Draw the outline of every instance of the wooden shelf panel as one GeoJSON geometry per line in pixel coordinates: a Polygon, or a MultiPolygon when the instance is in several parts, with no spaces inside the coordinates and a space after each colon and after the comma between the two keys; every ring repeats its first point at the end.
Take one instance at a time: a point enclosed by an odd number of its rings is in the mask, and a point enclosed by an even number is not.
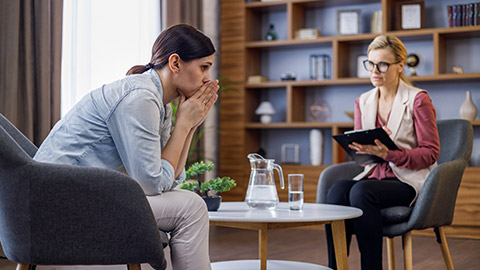
{"type": "Polygon", "coordinates": [[[339,85],[362,84],[370,84],[370,80],[367,78],[344,78],[340,79],[316,80],[294,81],[275,81],[262,83],[252,84],[246,84],[245,88],[265,88],[286,87],[288,86],[295,87],[322,86],[323,85],[339,85]]]}
{"type": "Polygon", "coordinates": [[[353,128],[353,122],[304,122],[282,123],[272,123],[266,124],[255,122],[245,123],[245,127],[248,129],[288,129],[311,128],[353,128]]]}
{"type": "MultiPolygon", "coordinates": [[[[310,8],[330,7],[335,6],[352,5],[359,4],[359,0],[324,0],[320,1],[316,0],[291,0],[286,2],[290,2],[293,4],[297,4],[310,8]]],[[[362,4],[371,3],[380,3],[380,0],[361,0],[362,4]]]]}
{"type": "Polygon", "coordinates": [[[320,46],[331,46],[333,39],[327,36],[323,36],[325,37],[320,37],[315,39],[305,40],[300,40],[294,39],[290,40],[286,40],[264,41],[266,40],[258,41],[254,41],[246,42],[245,47],[250,49],[257,48],[261,49],[262,48],[275,48],[279,47],[287,49],[291,47],[297,47],[320,46]]]}
{"type": "Polygon", "coordinates": [[[466,37],[470,38],[473,37],[480,37],[480,26],[463,26],[465,27],[444,28],[438,28],[433,30],[439,33],[439,34],[444,35],[448,37],[457,37],[455,38],[466,37]]]}
{"type": "Polygon", "coordinates": [[[288,1],[282,0],[277,1],[259,2],[255,2],[245,3],[245,7],[248,9],[262,11],[270,12],[274,11],[286,11],[287,8],[286,5],[288,1]]]}
{"type": "Polygon", "coordinates": [[[455,80],[469,80],[476,79],[476,80],[480,79],[480,73],[469,73],[465,74],[447,74],[431,75],[407,77],[409,80],[418,82],[425,81],[437,81],[450,80],[448,81],[455,80]]]}
{"type": "Polygon", "coordinates": [[[280,163],[280,164],[282,167],[282,169],[290,169],[288,170],[297,169],[320,169],[322,170],[330,166],[331,165],[318,165],[318,166],[303,164],[296,164],[284,163],[280,163]]]}
{"type": "MultiPolygon", "coordinates": [[[[315,81],[317,80],[293,81],[274,81],[262,83],[250,84],[245,85],[246,88],[270,88],[289,87],[287,86],[296,87],[321,86],[324,85],[349,85],[366,84],[370,84],[370,78],[342,78],[340,79],[334,79],[315,81]]],[[[476,80],[480,79],[480,73],[469,73],[465,74],[442,74],[436,75],[414,76],[408,77],[409,80],[417,82],[440,81],[449,80],[447,81],[456,80],[476,80]]]]}
{"type": "MultiPolygon", "coordinates": [[[[245,7],[251,9],[262,8],[282,5],[286,5],[290,3],[298,5],[302,5],[306,7],[327,7],[336,6],[349,5],[358,4],[359,0],[320,0],[322,1],[316,0],[277,0],[279,1],[256,2],[245,3],[245,7]]],[[[361,4],[380,2],[379,0],[363,0],[361,4]]]]}
{"type": "MultiPolygon", "coordinates": [[[[299,47],[309,45],[327,45],[335,41],[344,42],[369,42],[375,38],[379,34],[367,33],[362,34],[339,36],[322,36],[316,39],[308,40],[298,40],[294,39],[288,40],[266,41],[250,41],[245,43],[245,47],[248,48],[293,47],[299,47]]],[[[411,30],[389,31],[385,34],[394,35],[400,38],[404,41],[413,40],[433,40],[433,36],[437,33],[444,36],[454,38],[465,38],[480,37],[480,26],[464,26],[466,27],[444,28],[430,28],[411,30]]]]}
{"type": "MultiPolygon", "coordinates": [[[[250,122],[245,124],[245,128],[250,129],[287,129],[310,128],[353,128],[353,122],[304,122],[282,123],[274,123],[266,124],[255,122],[250,122]]],[[[471,122],[473,126],[480,126],[480,120],[475,120],[471,122]]]]}

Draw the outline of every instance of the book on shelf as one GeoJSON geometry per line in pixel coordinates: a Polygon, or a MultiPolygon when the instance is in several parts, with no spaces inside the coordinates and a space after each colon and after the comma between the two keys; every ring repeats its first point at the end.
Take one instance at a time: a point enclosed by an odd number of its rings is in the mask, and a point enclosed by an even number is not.
{"type": "Polygon", "coordinates": [[[452,16],[452,7],[453,6],[449,5],[447,7],[447,12],[449,27],[453,27],[452,16]]]}
{"type": "Polygon", "coordinates": [[[448,23],[449,27],[472,26],[480,25],[480,2],[475,2],[477,3],[472,3],[452,5],[447,5],[447,13],[448,23]]]}
{"type": "Polygon", "coordinates": [[[381,33],[382,31],[382,14],[383,14],[381,10],[377,10],[372,14],[371,25],[371,32],[374,33],[381,33]]]}
{"type": "Polygon", "coordinates": [[[357,164],[362,165],[366,165],[368,164],[381,162],[384,160],[379,157],[374,155],[362,154],[357,154],[355,150],[348,146],[354,142],[361,144],[368,145],[375,145],[375,140],[378,139],[386,146],[391,150],[397,150],[399,149],[382,127],[376,129],[347,131],[343,134],[339,135],[334,135],[333,137],[340,145],[351,157],[357,164]]]}
{"type": "Polygon", "coordinates": [[[474,16],[473,14],[475,23],[474,25],[480,25],[480,3],[475,3],[474,6],[475,7],[474,10],[474,16]]]}

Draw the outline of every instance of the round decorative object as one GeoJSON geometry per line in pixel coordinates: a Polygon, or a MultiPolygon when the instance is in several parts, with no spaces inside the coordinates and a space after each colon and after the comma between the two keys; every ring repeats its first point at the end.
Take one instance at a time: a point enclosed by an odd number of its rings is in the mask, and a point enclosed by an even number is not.
{"type": "Polygon", "coordinates": [[[415,53],[410,53],[412,54],[407,55],[406,61],[406,65],[407,65],[411,73],[411,76],[416,76],[417,74],[417,72],[416,72],[420,65],[421,61],[420,57],[419,55],[415,53]]]}
{"type": "Polygon", "coordinates": [[[310,106],[309,111],[310,109],[310,113],[309,115],[310,121],[315,122],[323,122],[327,120],[330,115],[331,109],[329,105],[325,100],[321,99],[316,99],[310,106]]]}
{"type": "Polygon", "coordinates": [[[460,108],[460,114],[461,118],[467,120],[471,121],[475,120],[478,112],[477,108],[473,102],[472,100],[471,93],[472,92],[468,91],[466,93],[466,98],[461,107],[460,108]]]}
{"type": "Polygon", "coordinates": [[[208,212],[209,211],[217,211],[219,208],[221,203],[222,197],[220,196],[217,196],[213,197],[202,197],[207,205],[208,212]]]}
{"type": "Polygon", "coordinates": [[[420,61],[419,57],[417,56],[419,55],[413,54],[409,54],[407,57],[406,63],[407,61],[407,66],[412,67],[414,67],[418,65],[420,61]]]}
{"type": "Polygon", "coordinates": [[[294,72],[285,72],[283,73],[282,73],[280,77],[281,79],[281,81],[295,81],[296,79],[296,73],[294,72]]]}

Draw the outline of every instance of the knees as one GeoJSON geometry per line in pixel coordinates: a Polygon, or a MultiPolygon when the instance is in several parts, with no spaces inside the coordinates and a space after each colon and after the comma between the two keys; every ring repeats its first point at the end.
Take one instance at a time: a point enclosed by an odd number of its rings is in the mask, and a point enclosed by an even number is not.
{"type": "Polygon", "coordinates": [[[349,205],[349,196],[350,190],[353,185],[357,183],[357,181],[351,180],[339,180],[334,183],[329,189],[327,195],[327,203],[332,204],[345,205],[349,205]]]}
{"type": "Polygon", "coordinates": [[[360,181],[352,187],[350,191],[349,198],[351,205],[357,207],[361,208],[366,204],[370,204],[377,203],[378,199],[374,191],[371,187],[373,183],[370,181],[379,181],[377,180],[363,180],[365,181],[360,181]]]}
{"type": "Polygon", "coordinates": [[[375,184],[375,183],[371,181],[378,181],[376,180],[364,180],[360,181],[348,180],[341,180],[336,182],[332,185],[328,191],[327,196],[327,203],[333,204],[357,206],[358,207],[366,203],[371,203],[377,201],[374,190],[371,186],[375,184]]]}
{"type": "Polygon", "coordinates": [[[149,198],[150,203],[154,211],[155,215],[161,218],[165,218],[168,217],[174,219],[178,218],[181,219],[189,219],[192,217],[196,218],[201,217],[208,220],[208,213],[207,209],[206,204],[202,198],[198,195],[196,193],[184,190],[175,189],[171,191],[164,193],[158,196],[153,196],[149,198]]]}
{"type": "Polygon", "coordinates": [[[208,212],[206,204],[204,200],[200,196],[193,192],[191,192],[185,191],[182,195],[186,208],[187,206],[187,211],[195,215],[200,215],[208,217],[208,212]]]}

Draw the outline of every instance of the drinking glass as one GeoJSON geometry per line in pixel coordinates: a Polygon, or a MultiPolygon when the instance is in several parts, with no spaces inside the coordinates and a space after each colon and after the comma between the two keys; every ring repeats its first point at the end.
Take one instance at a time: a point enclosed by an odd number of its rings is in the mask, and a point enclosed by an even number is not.
{"type": "Polygon", "coordinates": [[[304,201],[304,193],[303,189],[304,181],[304,175],[302,174],[288,174],[288,180],[289,202],[289,206],[290,210],[302,210],[304,201]]]}

